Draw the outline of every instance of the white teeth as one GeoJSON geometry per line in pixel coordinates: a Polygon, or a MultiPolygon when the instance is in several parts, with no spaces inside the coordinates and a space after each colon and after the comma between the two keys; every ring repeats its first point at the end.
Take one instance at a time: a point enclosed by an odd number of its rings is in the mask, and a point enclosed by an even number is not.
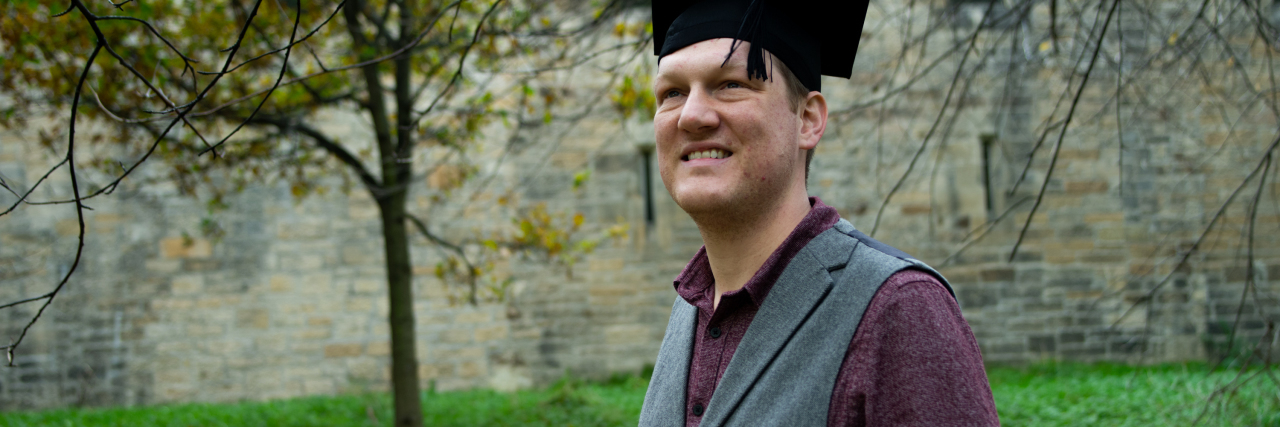
{"type": "Polygon", "coordinates": [[[688,155],[688,160],[694,160],[698,159],[707,158],[720,159],[728,157],[727,153],[723,150],[717,149],[709,149],[711,150],[706,150],[694,152],[688,155]]]}

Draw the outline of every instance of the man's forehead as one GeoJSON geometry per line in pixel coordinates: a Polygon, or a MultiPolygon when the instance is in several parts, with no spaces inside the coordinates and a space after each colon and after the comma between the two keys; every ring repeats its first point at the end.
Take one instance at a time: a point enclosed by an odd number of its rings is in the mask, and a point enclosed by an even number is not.
{"type": "MultiPolygon", "coordinates": [[[[657,79],[690,73],[707,74],[712,75],[739,74],[745,77],[748,51],[748,43],[728,38],[719,38],[702,41],[685,47],[659,59],[656,75],[657,79]],[[739,43],[736,49],[732,49],[735,42],[739,43]]],[[[769,53],[765,51],[766,59],[773,59],[769,53]]]]}

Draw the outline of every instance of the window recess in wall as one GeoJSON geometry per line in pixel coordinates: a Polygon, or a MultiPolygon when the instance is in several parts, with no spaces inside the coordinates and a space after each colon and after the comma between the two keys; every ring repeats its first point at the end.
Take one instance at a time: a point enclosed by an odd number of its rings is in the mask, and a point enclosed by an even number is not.
{"type": "Polygon", "coordinates": [[[983,134],[979,136],[980,144],[981,173],[983,188],[985,208],[988,222],[993,220],[1003,213],[1006,206],[1005,181],[1003,163],[1005,157],[996,134],[983,134]]]}
{"type": "Polygon", "coordinates": [[[947,0],[943,15],[947,17],[953,27],[965,29],[975,29],[979,23],[983,23],[984,30],[1014,28],[1022,17],[1013,12],[1019,2],[1016,0],[1012,2],[1015,7],[1011,7],[1005,0],[947,0]],[[990,15],[986,14],[990,8],[990,15]]]}
{"type": "Polygon", "coordinates": [[[650,227],[654,224],[656,215],[655,208],[655,203],[653,191],[653,155],[654,147],[651,145],[640,145],[638,148],[641,161],[640,190],[644,203],[644,212],[645,224],[650,227]]]}

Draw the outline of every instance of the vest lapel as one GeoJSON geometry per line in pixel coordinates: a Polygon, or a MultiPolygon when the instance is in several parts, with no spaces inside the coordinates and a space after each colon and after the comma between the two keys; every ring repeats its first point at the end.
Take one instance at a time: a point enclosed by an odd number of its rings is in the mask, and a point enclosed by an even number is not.
{"type": "Polygon", "coordinates": [[[654,369],[643,405],[639,425],[650,426],[684,425],[685,421],[688,375],[691,362],[697,318],[697,308],[677,297],[672,309],[672,313],[654,369]]]}
{"type": "Polygon", "coordinates": [[[760,376],[774,360],[780,350],[784,348],[797,329],[803,324],[810,314],[828,295],[833,285],[825,260],[826,250],[836,237],[831,229],[817,237],[796,255],[778,279],[748,328],[713,395],[701,424],[705,426],[719,426],[725,422],[760,376]]]}

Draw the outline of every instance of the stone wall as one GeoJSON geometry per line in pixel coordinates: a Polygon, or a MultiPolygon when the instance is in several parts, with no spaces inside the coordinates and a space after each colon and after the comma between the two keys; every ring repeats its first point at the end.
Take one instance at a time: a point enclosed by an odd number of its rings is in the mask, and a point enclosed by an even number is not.
{"type": "MultiPolygon", "coordinates": [[[[955,65],[901,91],[895,101],[865,106],[908,76],[889,77],[899,40],[888,30],[864,38],[853,80],[824,80],[833,118],[814,161],[809,189],[861,229],[938,267],[951,280],[987,361],[1018,362],[1046,359],[1148,362],[1219,357],[1232,330],[1255,342],[1276,315],[1280,253],[1275,237],[1280,221],[1273,167],[1257,219],[1252,266],[1245,261],[1251,186],[1231,204],[1204,240],[1198,237],[1276,136],[1277,117],[1264,109],[1224,116],[1205,113],[1194,101],[1215,87],[1162,83],[1153,89],[1168,97],[1157,109],[1126,108],[1118,122],[1111,103],[1132,106],[1141,101],[1130,95],[1114,101],[1106,85],[1085,90],[1077,123],[1068,131],[1040,208],[1011,262],[1010,253],[1045,175],[1053,139],[1036,152],[1027,181],[1010,193],[1065,85],[1063,66],[996,56],[975,76],[958,117],[945,116],[917,166],[875,222],[884,200],[937,121],[955,65]],[[1258,295],[1247,300],[1239,327],[1234,318],[1251,267],[1258,295]],[[1177,262],[1198,241],[1202,241],[1184,265],[1177,262]]],[[[364,193],[335,191],[298,200],[279,184],[264,183],[229,198],[227,210],[212,214],[226,233],[219,239],[202,238],[199,223],[211,215],[202,201],[180,196],[153,171],[89,204],[85,257],[65,289],[34,326],[10,368],[0,370],[0,409],[190,401],[231,401],[388,389],[389,358],[386,294],[377,209],[364,193]]],[[[591,233],[620,220],[630,225],[627,238],[608,243],[570,268],[519,256],[501,263],[494,274],[513,279],[508,301],[474,306],[449,302],[458,284],[441,282],[432,274],[441,252],[420,238],[413,245],[420,374],[425,386],[444,390],[477,387],[511,389],[545,384],[567,373],[594,378],[643,369],[655,359],[674,295],[670,282],[701,244],[696,227],[667,197],[647,152],[653,141],[651,124],[599,105],[583,119],[524,131],[529,144],[506,162],[482,161],[481,176],[495,176],[497,190],[479,190],[478,203],[435,204],[427,176],[410,206],[451,239],[510,222],[493,204],[499,190],[514,190],[522,207],[544,202],[554,212],[583,212],[591,233]],[[590,170],[590,179],[575,190],[574,174],[590,170]]],[[[57,206],[24,206],[0,220],[0,299],[10,301],[47,292],[70,266],[78,226],[72,208],[57,206]]],[[[57,161],[20,130],[0,130],[0,174],[22,189],[57,161]]],[[[587,67],[548,77],[584,105],[599,101],[609,78],[587,67]]],[[[3,310],[3,330],[11,336],[31,317],[36,306],[3,310]]],[[[64,174],[54,176],[40,200],[68,197],[64,174]]],[[[360,119],[335,113],[328,126],[360,128],[360,119]]],[[[513,130],[497,126],[486,145],[504,144],[513,130]]],[[[869,20],[885,19],[894,9],[873,8],[869,20]]],[[[939,32],[934,44],[953,43],[955,36],[939,32]]],[[[1115,73],[1101,70],[1097,81],[1115,81],[1115,73]]],[[[15,198],[0,192],[0,203],[7,207],[15,198]]]]}

